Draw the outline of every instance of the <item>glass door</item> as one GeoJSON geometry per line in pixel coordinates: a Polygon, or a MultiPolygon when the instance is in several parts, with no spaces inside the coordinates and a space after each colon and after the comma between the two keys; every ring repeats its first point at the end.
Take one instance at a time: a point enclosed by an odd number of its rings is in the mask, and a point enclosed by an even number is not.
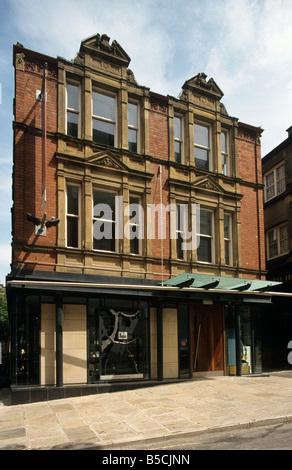
{"type": "MultiPolygon", "coordinates": [[[[241,362],[241,374],[243,375],[262,372],[261,351],[261,329],[260,316],[256,309],[248,305],[242,305],[238,307],[240,312],[240,340],[241,362]]],[[[225,325],[226,363],[227,375],[236,375],[236,347],[235,318],[235,307],[231,305],[225,307],[225,325]]]]}

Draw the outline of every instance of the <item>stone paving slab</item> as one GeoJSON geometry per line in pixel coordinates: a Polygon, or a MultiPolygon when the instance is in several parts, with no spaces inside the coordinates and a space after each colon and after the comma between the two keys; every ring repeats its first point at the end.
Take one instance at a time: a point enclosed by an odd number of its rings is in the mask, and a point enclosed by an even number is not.
{"type": "Polygon", "coordinates": [[[182,382],[113,393],[109,393],[12,406],[0,406],[0,450],[39,450],[81,448],[116,449],[146,441],[165,440],[178,436],[188,436],[215,431],[280,423],[292,421],[292,374],[273,374],[264,376],[221,377],[198,379],[182,382]]]}

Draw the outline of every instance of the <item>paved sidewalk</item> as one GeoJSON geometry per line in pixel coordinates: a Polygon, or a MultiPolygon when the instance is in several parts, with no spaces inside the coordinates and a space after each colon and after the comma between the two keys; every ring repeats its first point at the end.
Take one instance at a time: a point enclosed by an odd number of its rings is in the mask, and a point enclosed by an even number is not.
{"type": "Polygon", "coordinates": [[[189,380],[185,382],[147,387],[134,390],[27,404],[11,406],[0,405],[0,450],[18,450],[79,449],[91,448],[113,450],[125,447],[130,448],[131,444],[136,448],[145,441],[168,440],[174,437],[180,437],[215,431],[292,421],[292,374],[288,372],[263,376],[221,377],[189,380]]]}

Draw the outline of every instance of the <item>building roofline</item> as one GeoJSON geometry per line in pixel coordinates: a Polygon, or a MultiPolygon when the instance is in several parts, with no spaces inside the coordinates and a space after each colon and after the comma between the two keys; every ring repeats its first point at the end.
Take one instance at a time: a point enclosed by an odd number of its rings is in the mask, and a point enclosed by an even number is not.
{"type": "Polygon", "coordinates": [[[262,163],[266,163],[267,161],[278,153],[283,150],[291,144],[292,144],[292,135],[289,136],[277,146],[273,149],[266,155],[262,158],[262,163]]]}
{"type": "Polygon", "coordinates": [[[265,131],[259,126],[253,126],[249,124],[239,121],[238,123],[238,127],[245,128],[247,130],[257,133],[261,134],[265,131]]]}
{"type": "Polygon", "coordinates": [[[152,98],[159,100],[168,102],[169,101],[169,97],[167,94],[167,96],[151,91],[149,91],[149,95],[151,99],[152,98]]]}
{"type": "Polygon", "coordinates": [[[15,57],[16,53],[23,53],[38,60],[44,61],[45,62],[49,62],[55,65],[57,65],[58,61],[57,58],[52,57],[38,52],[36,51],[25,48],[19,43],[13,45],[13,66],[15,66],[15,57]]]}

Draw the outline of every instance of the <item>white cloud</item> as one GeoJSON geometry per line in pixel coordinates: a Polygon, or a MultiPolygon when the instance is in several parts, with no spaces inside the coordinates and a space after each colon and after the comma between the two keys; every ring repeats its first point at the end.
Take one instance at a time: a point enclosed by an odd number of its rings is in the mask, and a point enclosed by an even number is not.
{"type": "Polygon", "coordinates": [[[252,125],[262,125],[265,130],[262,141],[264,154],[286,137],[285,130],[291,123],[291,98],[292,62],[291,58],[292,36],[292,0],[206,0],[202,2],[198,0],[144,0],[123,0],[87,0],[86,4],[77,0],[54,0],[45,3],[40,0],[10,0],[9,4],[12,10],[11,27],[20,38],[16,37],[26,47],[54,56],[59,55],[72,60],[79,48],[81,40],[98,33],[105,33],[119,42],[132,59],[130,66],[138,82],[156,92],[177,96],[185,80],[199,72],[204,72],[213,77],[225,94],[223,101],[229,113],[252,125]]]}
{"type": "Polygon", "coordinates": [[[11,247],[10,243],[0,243],[0,265],[4,264],[6,265],[10,263],[11,257],[11,247]]]}
{"type": "Polygon", "coordinates": [[[6,275],[10,272],[11,254],[11,246],[9,242],[5,243],[0,243],[0,284],[5,284],[5,279],[6,275]]]}
{"type": "MultiPolygon", "coordinates": [[[[206,67],[203,71],[214,78],[224,93],[223,101],[229,113],[252,125],[261,126],[265,129],[262,140],[263,155],[269,151],[287,137],[285,129],[291,125],[291,108],[292,52],[292,2],[287,0],[227,0],[220,3],[221,9],[216,10],[217,18],[212,35],[213,41],[210,48],[206,52],[206,67]]],[[[190,53],[195,64],[197,54],[195,48],[190,53]]]]}
{"type": "MultiPolygon", "coordinates": [[[[241,82],[245,82],[253,78],[258,71],[264,70],[269,80],[269,73],[277,74],[279,66],[287,65],[292,69],[291,58],[292,31],[291,27],[292,11],[292,3],[288,0],[264,0],[260,1],[250,0],[225,0],[224,6],[218,14],[216,31],[213,35],[214,41],[208,55],[207,68],[214,72],[227,77],[230,72],[241,82]]],[[[231,91],[235,90],[231,85],[231,91]]]]}
{"type": "Polygon", "coordinates": [[[38,2],[34,0],[12,0],[14,7],[14,22],[20,34],[24,36],[26,40],[24,46],[52,56],[62,56],[69,60],[73,59],[79,48],[81,40],[96,34],[105,34],[118,41],[130,56],[132,60],[130,66],[133,70],[137,80],[141,85],[161,88],[166,65],[172,53],[170,45],[171,41],[171,33],[157,25],[153,24],[154,11],[152,7],[157,2],[150,0],[143,2],[123,1],[87,0],[86,5],[82,2],[73,0],[69,2],[66,0],[52,1],[46,4],[45,13],[41,14],[41,6],[37,8],[38,2]]]}

